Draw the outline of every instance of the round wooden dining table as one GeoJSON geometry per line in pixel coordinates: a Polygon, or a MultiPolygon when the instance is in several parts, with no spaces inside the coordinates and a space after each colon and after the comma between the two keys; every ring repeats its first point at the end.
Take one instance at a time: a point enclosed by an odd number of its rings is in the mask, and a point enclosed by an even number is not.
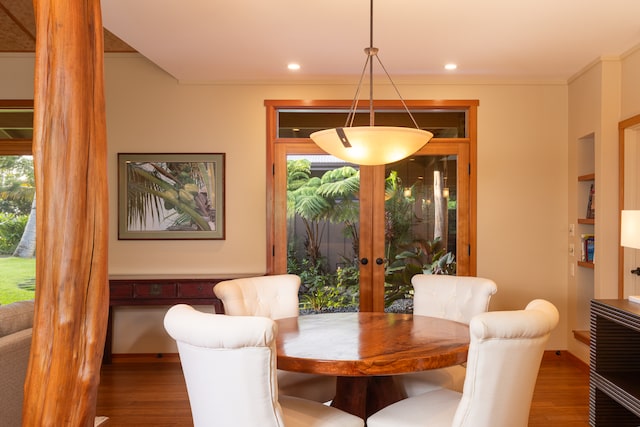
{"type": "Polygon", "coordinates": [[[444,319],[407,314],[372,312],[328,313],[307,315],[277,320],[278,332],[276,341],[278,368],[283,370],[337,376],[336,393],[331,405],[365,419],[382,408],[406,397],[404,390],[395,383],[394,375],[455,365],[466,361],[469,342],[468,325],[444,319]]]}

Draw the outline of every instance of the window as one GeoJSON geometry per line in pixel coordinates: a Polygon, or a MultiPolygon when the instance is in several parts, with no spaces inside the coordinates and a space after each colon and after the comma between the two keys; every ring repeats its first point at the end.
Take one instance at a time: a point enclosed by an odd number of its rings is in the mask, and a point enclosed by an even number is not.
{"type": "Polygon", "coordinates": [[[3,195],[0,199],[0,272],[0,304],[6,304],[16,301],[34,298],[35,284],[35,196],[33,161],[31,156],[33,116],[33,102],[29,100],[8,101],[0,100],[0,191],[3,195]]]}

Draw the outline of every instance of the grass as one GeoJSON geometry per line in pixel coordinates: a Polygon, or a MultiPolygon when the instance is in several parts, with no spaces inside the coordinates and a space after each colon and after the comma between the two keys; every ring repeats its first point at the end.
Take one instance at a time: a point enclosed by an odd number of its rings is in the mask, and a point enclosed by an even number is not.
{"type": "Polygon", "coordinates": [[[5,305],[12,302],[33,299],[35,292],[35,258],[0,257],[0,304],[5,305]]]}

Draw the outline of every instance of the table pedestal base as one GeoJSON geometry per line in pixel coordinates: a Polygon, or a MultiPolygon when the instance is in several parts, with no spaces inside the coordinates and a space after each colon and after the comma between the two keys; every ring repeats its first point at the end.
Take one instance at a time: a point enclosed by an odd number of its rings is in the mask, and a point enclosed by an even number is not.
{"type": "Polygon", "coordinates": [[[336,395],[330,406],[332,406],[357,416],[365,420],[369,416],[383,408],[407,397],[405,392],[396,382],[393,376],[349,377],[341,377],[337,377],[336,395]]]}

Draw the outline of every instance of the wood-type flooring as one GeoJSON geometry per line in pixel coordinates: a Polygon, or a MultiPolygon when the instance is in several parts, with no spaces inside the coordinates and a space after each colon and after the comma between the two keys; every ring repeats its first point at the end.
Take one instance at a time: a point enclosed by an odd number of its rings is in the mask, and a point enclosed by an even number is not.
{"type": "MultiPolygon", "coordinates": [[[[157,427],[172,426],[192,426],[190,410],[186,389],[180,366],[175,357],[154,358],[148,357],[114,359],[114,364],[103,365],[98,395],[97,415],[110,417],[104,427],[151,426],[157,427]]],[[[566,352],[546,352],[540,370],[531,408],[529,422],[529,427],[588,427],[588,367],[566,352]]]]}

